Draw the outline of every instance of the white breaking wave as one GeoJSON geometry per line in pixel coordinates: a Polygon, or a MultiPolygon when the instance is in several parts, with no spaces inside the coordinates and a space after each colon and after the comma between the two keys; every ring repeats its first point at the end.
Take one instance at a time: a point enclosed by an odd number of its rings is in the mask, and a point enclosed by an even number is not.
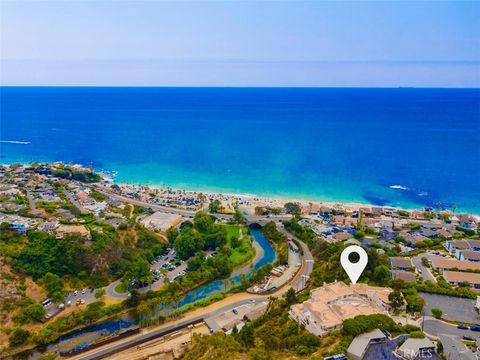
{"type": "Polygon", "coordinates": [[[408,190],[408,187],[407,187],[400,185],[391,185],[393,186],[388,186],[392,189],[393,189],[406,190],[404,191],[408,190]]]}
{"type": "Polygon", "coordinates": [[[29,141],[23,141],[7,140],[0,140],[0,143],[5,143],[16,144],[27,145],[32,143],[29,141]]]}

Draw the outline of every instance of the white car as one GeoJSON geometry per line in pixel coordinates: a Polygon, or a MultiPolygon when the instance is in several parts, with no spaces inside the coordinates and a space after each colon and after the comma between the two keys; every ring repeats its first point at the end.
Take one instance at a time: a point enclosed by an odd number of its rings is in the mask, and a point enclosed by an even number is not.
{"type": "Polygon", "coordinates": [[[82,292],[82,294],[86,294],[86,289],[83,289],[82,292]]]}
{"type": "Polygon", "coordinates": [[[75,290],[73,294],[75,296],[79,295],[78,294],[78,291],[75,290]]]}

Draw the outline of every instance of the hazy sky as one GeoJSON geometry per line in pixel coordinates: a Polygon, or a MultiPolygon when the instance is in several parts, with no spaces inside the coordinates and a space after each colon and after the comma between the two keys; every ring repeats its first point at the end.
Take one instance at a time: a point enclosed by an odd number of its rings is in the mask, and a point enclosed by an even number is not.
{"type": "Polygon", "coordinates": [[[1,85],[134,85],[187,86],[391,86],[480,87],[480,2],[441,2],[437,1],[399,2],[242,2],[84,1],[80,2],[64,1],[0,1],[1,85]]]}

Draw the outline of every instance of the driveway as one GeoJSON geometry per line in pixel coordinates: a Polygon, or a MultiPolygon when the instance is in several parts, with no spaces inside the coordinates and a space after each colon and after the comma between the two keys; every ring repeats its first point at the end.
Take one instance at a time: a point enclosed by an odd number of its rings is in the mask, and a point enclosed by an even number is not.
{"type": "Polygon", "coordinates": [[[435,294],[423,293],[418,294],[425,300],[425,315],[431,315],[431,308],[440,308],[443,312],[442,317],[448,320],[470,323],[480,324],[480,316],[475,309],[475,300],[461,298],[435,294]]]}

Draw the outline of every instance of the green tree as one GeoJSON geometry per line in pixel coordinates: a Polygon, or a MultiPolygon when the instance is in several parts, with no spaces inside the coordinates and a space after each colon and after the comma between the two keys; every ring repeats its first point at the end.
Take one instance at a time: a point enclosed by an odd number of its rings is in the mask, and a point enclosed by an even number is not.
{"type": "Polygon", "coordinates": [[[201,238],[196,237],[194,232],[189,228],[184,228],[179,235],[175,241],[174,246],[175,250],[181,259],[187,259],[193,255],[194,255],[196,251],[203,248],[203,243],[201,238]]]}
{"type": "MultiPolygon", "coordinates": [[[[63,279],[58,276],[58,275],[50,273],[48,273],[42,278],[42,282],[49,296],[52,297],[55,293],[56,295],[56,299],[54,300],[59,300],[58,297],[58,293],[61,294],[64,292],[64,283],[63,279]]],[[[63,295],[62,298],[63,300],[63,295]]]]}
{"type": "Polygon", "coordinates": [[[104,297],[106,293],[106,290],[102,288],[103,289],[100,289],[96,290],[94,295],[96,299],[100,299],[104,297]]]}
{"type": "Polygon", "coordinates": [[[421,312],[425,303],[424,299],[418,295],[416,294],[405,295],[405,299],[407,303],[407,311],[411,313],[420,312],[421,312]]]}
{"type": "Polygon", "coordinates": [[[291,305],[297,303],[297,297],[294,289],[293,288],[289,288],[286,293],[285,295],[285,299],[286,299],[288,305],[291,305]]]}
{"type": "Polygon", "coordinates": [[[58,336],[56,332],[51,329],[47,327],[43,328],[36,333],[33,337],[33,340],[38,344],[42,345],[46,345],[51,343],[56,340],[57,336],[58,336]]]}
{"type": "Polygon", "coordinates": [[[117,193],[121,193],[121,189],[120,189],[119,185],[115,184],[114,183],[111,187],[112,190],[117,193]]]}
{"type": "Polygon", "coordinates": [[[355,232],[354,238],[358,240],[361,240],[365,238],[365,233],[362,231],[359,230],[355,232]]]}
{"type": "Polygon", "coordinates": [[[440,319],[442,318],[443,312],[441,309],[437,308],[432,308],[431,310],[432,314],[435,318],[440,319]]]}
{"type": "Polygon", "coordinates": [[[55,360],[56,358],[57,357],[55,353],[47,353],[43,355],[38,358],[38,360],[55,360]]]}
{"type": "Polygon", "coordinates": [[[411,337],[409,338],[425,338],[425,334],[421,331],[412,331],[414,332],[410,332],[409,336],[411,337]]]}
{"type": "Polygon", "coordinates": [[[390,302],[390,304],[394,310],[400,309],[405,303],[404,298],[402,294],[399,290],[395,290],[389,294],[388,298],[390,302]]]}
{"type": "Polygon", "coordinates": [[[216,199],[210,203],[209,206],[209,212],[214,213],[221,213],[224,209],[224,208],[221,203],[218,199],[216,199]]]}
{"type": "Polygon", "coordinates": [[[231,248],[237,248],[241,243],[239,237],[235,235],[232,235],[230,239],[230,244],[231,248]]]}
{"type": "Polygon", "coordinates": [[[178,230],[174,227],[170,227],[167,231],[166,236],[167,234],[167,238],[170,244],[173,244],[175,240],[178,236],[179,234],[178,230]]]}
{"type": "Polygon", "coordinates": [[[24,315],[30,319],[40,321],[44,319],[46,312],[45,308],[40,304],[36,303],[35,303],[28,305],[23,311],[24,315]]]}
{"type": "Polygon", "coordinates": [[[384,265],[380,265],[375,267],[373,276],[373,280],[379,285],[386,285],[390,278],[390,272],[388,267],[384,265]]]}
{"type": "Polygon", "coordinates": [[[423,266],[428,267],[430,266],[428,259],[426,257],[422,257],[421,260],[423,266]]]}
{"type": "Polygon", "coordinates": [[[237,224],[242,224],[246,219],[240,211],[239,210],[237,206],[235,209],[235,211],[233,217],[233,222],[237,224]]]}
{"type": "Polygon", "coordinates": [[[20,345],[24,344],[28,341],[30,336],[30,332],[26,330],[20,328],[13,331],[9,338],[9,343],[11,347],[19,346],[20,345]]]}
{"type": "Polygon", "coordinates": [[[249,348],[253,347],[254,341],[255,340],[254,333],[254,329],[252,323],[248,323],[241,329],[240,334],[240,338],[241,340],[247,348],[249,348]]]}
{"type": "Polygon", "coordinates": [[[299,215],[301,212],[301,207],[299,203],[289,202],[288,202],[284,204],[284,207],[286,211],[288,214],[299,215]]]}
{"type": "Polygon", "coordinates": [[[130,273],[136,281],[140,282],[142,283],[151,281],[150,265],[147,260],[145,260],[142,256],[138,255],[134,258],[133,264],[132,262],[130,269],[130,273]]]}
{"type": "Polygon", "coordinates": [[[213,225],[210,228],[210,232],[204,235],[205,243],[205,249],[209,249],[214,250],[218,247],[222,248],[227,242],[228,233],[225,226],[219,225],[213,225]]]}
{"type": "Polygon", "coordinates": [[[208,232],[213,225],[215,220],[214,217],[204,212],[200,211],[195,214],[195,216],[193,222],[195,228],[200,232],[204,233],[208,232]]]}

